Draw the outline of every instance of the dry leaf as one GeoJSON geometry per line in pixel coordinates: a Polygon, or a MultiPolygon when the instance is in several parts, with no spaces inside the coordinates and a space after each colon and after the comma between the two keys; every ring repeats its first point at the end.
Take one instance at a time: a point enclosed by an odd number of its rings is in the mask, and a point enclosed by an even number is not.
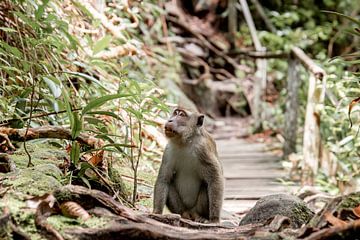
{"type": "Polygon", "coordinates": [[[351,111],[354,105],[360,102],[360,97],[353,99],[349,105],[348,110],[348,116],[350,123],[350,129],[352,126],[352,122],[350,114],[351,114],[351,111]]]}
{"type": "Polygon", "coordinates": [[[104,154],[104,150],[101,150],[99,151],[88,160],[88,161],[91,165],[96,166],[101,162],[102,162],[104,154]]]}
{"type": "Polygon", "coordinates": [[[326,220],[332,225],[336,227],[344,227],[348,224],[346,222],[336,217],[332,214],[328,212],[327,211],[324,215],[326,220]]]}
{"type": "Polygon", "coordinates": [[[353,210],[352,210],[355,216],[356,215],[359,219],[360,217],[360,205],[356,206],[358,207],[353,208],[353,210]]]}
{"type": "Polygon", "coordinates": [[[60,208],[62,212],[63,215],[68,217],[75,218],[81,218],[82,220],[86,220],[90,218],[90,216],[86,210],[81,206],[78,203],[70,201],[66,201],[68,202],[63,202],[60,206],[60,208]]]}
{"type": "Polygon", "coordinates": [[[28,208],[35,209],[39,206],[41,202],[47,202],[49,206],[50,207],[52,208],[53,207],[56,200],[54,196],[51,194],[47,193],[41,196],[36,196],[31,198],[27,200],[26,201],[26,205],[28,208]]]}

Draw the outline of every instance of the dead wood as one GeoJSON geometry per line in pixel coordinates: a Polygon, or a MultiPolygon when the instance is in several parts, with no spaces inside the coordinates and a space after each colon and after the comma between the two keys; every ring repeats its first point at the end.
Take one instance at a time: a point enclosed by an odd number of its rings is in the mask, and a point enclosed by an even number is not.
{"type": "Polygon", "coordinates": [[[149,214],[147,215],[143,215],[145,216],[160,222],[174,226],[183,227],[190,229],[200,229],[204,230],[208,229],[212,230],[217,229],[231,229],[231,227],[222,226],[218,224],[206,224],[192,221],[187,219],[181,218],[181,216],[177,214],[167,214],[163,215],[159,214],[149,214]]]}
{"type": "Polygon", "coordinates": [[[279,51],[272,52],[256,51],[247,51],[241,50],[235,49],[237,50],[231,51],[229,52],[229,56],[243,56],[251,58],[271,58],[269,59],[278,58],[285,59],[289,57],[289,54],[285,52],[279,51]]]}
{"type": "MultiPolygon", "coordinates": [[[[26,133],[26,129],[16,129],[10,128],[0,127],[0,134],[5,134],[9,139],[13,141],[17,141],[21,142],[25,140],[27,141],[36,139],[45,138],[66,139],[70,140],[72,139],[70,130],[63,127],[55,126],[43,126],[41,127],[33,128],[29,128],[27,134],[26,133]],[[27,135],[25,139],[25,134],[27,135]]],[[[94,137],[90,136],[86,134],[79,134],[81,135],[75,139],[81,144],[89,145],[91,148],[95,148],[97,143],[98,144],[100,140],[94,137]]]]}
{"type": "Polygon", "coordinates": [[[90,240],[105,239],[109,240],[116,239],[185,239],[193,240],[198,239],[218,239],[229,240],[233,239],[242,240],[248,239],[244,234],[244,232],[233,230],[224,232],[216,231],[190,230],[185,228],[169,226],[164,227],[155,225],[151,225],[147,223],[136,223],[126,222],[128,223],[115,224],[110,227],[102,229],[82,229],[80,228],[68,230],[65,231],[66,233],[75,237],[80,240],[90,240]]]}
{"type": "Polygon", "coordinates": [[[251,1],[255,6],[258,13],[263,20],[266,26],[272,33],[276,33],[276,31],[277,31],[275,27],[265,13],[265,12],[262,6],[259,2],[258,0],[251,0],[251,1]]]}
{"type": "Polygon", "coordinates": [[[35,224],[36,226],[47,239],[51,239],[62,240],[64,239],[61,235],[53,226],[48,223],[47,224],[47,219],[50,215],[54,213],[53,209],[49,206],[49,202],[45,201],[42,201],[37,208],[35,215],[35,224]]]}
{"type": "MultiPolygon", "coordinates": [[[[192,101],[196,102],[199,110],[213,117],[217,116],[232,115],[240,113],[238,107],[228,101],[228,99],[243,99],[245,103],[244,111],[240,110],[242,115],[248,116],[249,112],[247,107],[249,104],[247,92],[241,93],[244,88],[243,81],[236,77],[238,71],[247,74],[252,72],[251,68],[239,62],[238,55],[230,56],[229,51],[231,47],[229,40],[224,37],[218,24],[220,20],[215,14],[215,10],[218,3],[213,1],[201,2],[184,3],[183,1],[173,0],[165,3],[166,19],[172,31],[178,33],[176,37],[168,37],[165,39],[158,39],[162,42],[172,42],[182,57],[183,74],[181,78],[182,82],[181,88],[192,101]],[[207,11],[206,16],[199,14],[198,9],[204,9],[207,11]],[[224,82],[231,81],[236,82],[230,84],[226,83],[222,84],[217,82],[224,82]]],[[[220,3],[222,9],[226,9],[226,2],[220,3]]]]}
{"type": "Polygon", "coordinates": [[[138,221],[138,219],[132,210],[122,205],[107,194],[101,191],[97,190],[91,190],[87,188],[79,186],[71,185],[67,185],[60,189],[54,191],[54,195],[58,202],[61,203],[65,201],[73,201],[78,203],[86,209],[97,207],[102,207],[107,209],[118,215],[134,221],[138,221]]]}
{"type": "Polygon", "coordinates": [[[312,234],[308,237],[303,240],[312,240],[333,239],[356,239],[360,234],[360,219],[357,220],[353,221],[343,225],[344,226],[340,226],[323,229],[312,234]]]}
{"type": "Polygon", "coordinates": [[[8,234],[6,233],[11,233],[13,238],[13,239],[22,240],[30,240],[30,237],[19,229],[16,226],[13,222],[11,216],[9,209],[6,206],[3,210],[3,214],[0,217],[0,239],[8,239],[6,235],[8,234]]]}
{"type": "Polygon", "coordinates": [[[241,71],[247,72],[251,72],[251,70],[248,66],[238,64],[235,60],[224,53],[223,54],[223,50],[220,50],[214,46],[203,36],[195,31],[191,28],[191,23],[190,25],[182,22],[176,18],[171,16],[166,16],[166,20],[170,21],[184,29],[188,32],[190,33],[200,40],[206,47],[217,55],[222,58],[236,69],[243,70],[241,71]]]}
{"type": "Polygon", "coordinates": [[[66,233],[79,239],[171,239],[247,239],[247,235],[252,235],[258,228],[262,228],[263,224],[251,224],[239,227],[231,228],[215,224],[206,224],[198,223],[183,219],[177,215],[137,214],[132,210],[115,201],[112,197],[98,190],[92,190],[79,186],[69,185],[55,191],[54,195],[59,203],[66,201],[75,201],[86,209],[87,208],[101,207],[109,210],[120,217],[115,220],[111,226],[99,229],[94,229],[74,228],[65,230],[66,233]]]}

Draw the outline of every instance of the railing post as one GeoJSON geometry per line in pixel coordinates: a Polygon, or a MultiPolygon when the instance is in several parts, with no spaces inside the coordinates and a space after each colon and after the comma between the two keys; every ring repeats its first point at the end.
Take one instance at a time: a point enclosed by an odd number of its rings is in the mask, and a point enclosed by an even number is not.
{"type": "MultiPolygon", "coordinates": [[[[263,95],[263,91],[266,89],[267,73],[267,59],[257,59],[256,62],[257,70],[255,74],[256,78],[254,85],[254,97],[252,113],[254,120],[254,127],[255,131],[259,131],[262,126],[262,118],[261,114],[262,110],[261,97],[263,95]]],[[[266,48],[262,46],[259,39],[257,35],[256,28],[252,17],[246,0],[239,0],[242,10],[243,14],[249,28],[250,32],[256,51],[266,52],[266,48]]]]}
{"type": "Polygon", "coordinates": [[[305,121],[304,129],[303,142],[303,150],[304,160],[302,181],[303,185],[314,185],[314,175],[318,172],[319,162],[320,164],[321,146],[320,123],[320,110],[322,106],[323,102],[324,88],[324,84],[321,84],[321,80],[311,73],[309,79],[309,84],[307,101],[305,121]]]}
{"type": "Polygon", "coordinates": [[[308,91],[303,139],[303,158],[302,181],[302,185],[314,185],[314,176],[318,171],[322,148],[320,130],[320,112],[323,107],[324,97],[325,97],[326,75],[325,71],[320,67],[299,48],[297,47],[291,47],[291,53],[295,57],[300,60],[303,65],[310,73],[308,84],[309,86],[308,91]]]}
{"type": "Polygon", "coordinates": [[[285,140],[283,148],[283,157],[286,158],[292,153],[296,152],[297,125],[298,110],[299,104],[298,94],[300,85],[300,81],[298,71],[298,60],[294,58],[291,53],[289,59],[289,63],[287,77],[287,93],[286,102],[285,117],[284,136],[285,140]]]}

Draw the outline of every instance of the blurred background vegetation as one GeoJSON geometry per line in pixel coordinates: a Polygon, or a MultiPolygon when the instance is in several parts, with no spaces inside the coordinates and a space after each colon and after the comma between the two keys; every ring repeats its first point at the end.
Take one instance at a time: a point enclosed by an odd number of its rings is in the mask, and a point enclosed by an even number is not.
{"type": "MultiPolygon", "coordinates": [[[[101,1],[51,0],[6,0],[0,2],[0,127],[29,128],[46,125],[67,126],[71,128],[72,141],[48,140],[51,144],[68,149],[69,164],[65,182],[79,181],[89,186],[95,183],[90,180],[94,177],[86,173],[86,169],[95,169],[86,162],[104,149],[106,162],[96,172],[112,181],[110,191],[115,191],[116,175],[120,174],[126,186],[122,188],[124,201],[131,205],[139,201],[146,205],[150,204],[151,188],[161,156],[164,140],[161,134],[161,125],[169,112],[169,108],[180,101],[191,102],[178,87],[184,74],[183,59],[172,42],[165,39],[179,35],[166,18],[165,1],[101,1]],[[94,150],[81,147],[75,139],[82,133],[88,133],[103,141],[100,147],[94,150]]],[[[270,30],[255,9],[257,0],[249,3],[262,45],[270,52],[279,51],[289,53],[291,46],[299,46],[328,72],[327,87],[331,91],[321,112],[321,130],[323,142],[330,150],[337,163],[333,177],[320,173],[317,177],[317,183],[325,190],[337,194],[344,184],[358,180],[360,163],[358,135],[359,129],[359,108],[354,101],[351,112],[352,126],[350,124],[348,112],[350,103],[359,96],[359,20],[359,3],[351,0],[276,0],[260,2],[275,31],[270,30]],[[339,12],[343,16],[325,11],[339,12]]],[[[273,88],[267,95],[273,97],[261,104],[266,104],[262,128],[281,135],[284,121],[288,59],[270,59],[267,66],[268,80],[273,88]]],[[[248,26],[240,13],[236,20],[239,25],[234,41],[226,51],[252,51],[253,45],[248,26]]],[[[228,39],[228,25],[220,24],[228,19],[227,1],[202,1],[216,6],[214,11],[219,20],[217,30],[228,39]]],[[[301,81],[299,125],[303,127],[307,97],[307,72],[301,68],[301,81]]],[[[237,98],[239,108],[232,116],[245,117],[251,115],[242,98],[237,98]]],[[[244,58],[238,61],[254,69],[254,59],[244,58]]],[[[299,128],[299,152],[301,152],[302,128],[299,128]]],[[[219,116],[225,116],[224,111],[220,110],[219,116]]],[[[203,105],[200,110],[207,112],[203,105]]]]}

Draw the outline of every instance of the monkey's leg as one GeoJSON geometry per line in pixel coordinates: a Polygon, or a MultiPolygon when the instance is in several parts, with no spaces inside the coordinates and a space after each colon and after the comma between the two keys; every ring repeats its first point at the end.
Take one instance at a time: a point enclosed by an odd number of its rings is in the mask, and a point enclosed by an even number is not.
{"type": "Polygon", "coordinates": [[[208,196],[207,192],[206,187],[202,186],[199,193],[197,201],[195,207],[190,210],[190,213],[193,220],[199,222],[207,222],[208,219],[209,221],[209,203],[208,196]]]}
{"type": "Polygon", "coordinates": [[[172,213],[176,213],[182,215],[186,210],[186,209],[175,187],[173,184],[170,184],[169,189],[167,200],[166,204],[168,208],[172,213]]]}

